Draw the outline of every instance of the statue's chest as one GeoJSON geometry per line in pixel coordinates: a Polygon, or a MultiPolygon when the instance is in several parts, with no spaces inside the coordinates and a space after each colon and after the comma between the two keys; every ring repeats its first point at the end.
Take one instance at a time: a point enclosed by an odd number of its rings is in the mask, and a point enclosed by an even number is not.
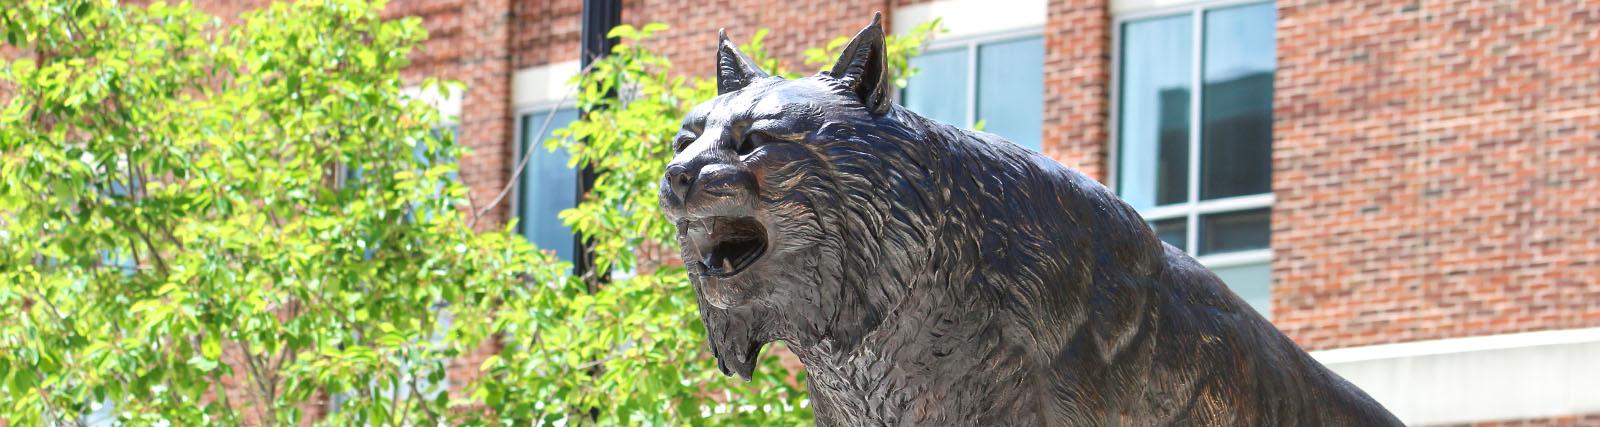
{"type": "Polygon", "coordinates": [[[1011,419],[1014,414],[1031,412],[1016,410],[1030,405],[1037,397],[1023,392],[1015,378],[1009,379],[983,372],[980,367],[933,363],[925,356],[896,361],[885,357],[857,357],[831,360],[827,366],[808,365],[808,380],[819,425],[973,425],[995,421],[1022,421],[1011,419]]]}
{"type": "Polygon", "coordinates": [[[858,363],[848,360],[838,360],[840,364],[819,369],[807,369],[810,373],[809,382],[819,425],[895,425],[907,423],[914,419],[914,415],[909,413],[918,401],[922,400],[915,389],[920,387],[908,387],[907,380],[892,363],[884,361],[858,363]]]}

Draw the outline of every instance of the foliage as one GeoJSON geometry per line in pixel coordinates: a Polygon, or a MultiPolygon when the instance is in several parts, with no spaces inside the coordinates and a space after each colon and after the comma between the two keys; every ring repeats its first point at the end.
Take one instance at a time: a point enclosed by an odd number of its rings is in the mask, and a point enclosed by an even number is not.
{"type": "MultiPolygon", "coordinates": [[[[572,150],[575,162],[593,162],[601,177],[585,202],[562,216],[593,241],[600,266],[618,278],[596,290],[507,228],[475,232],[468,224],[477,210],[454,175],[463,149],[438,125],[451,120],[401,89],[409,50],[426,36],[418,19],[382,20],[382,4],[355,0],[303,0],[250,12],[230,27],[185,5],[122,6],[111,0],[28,1],[0,10],[0,30],[11,53],[0,68],[0,298],[0,419],[15,425],[74,424],[99,408],[129,425],[301,424],[307,407],[329,398],[338,406],[325,422],[336,425],[445,424],[794,424],[811,420],[804,393],[771,356],[750,385],[726,379],[713,368],[688,282],[681,267],[640,268],[640,248],[674,252],[673,229],[662,220],[654,200],[671,139],[686,109],[714,95],[711,83],[672,76],[669,62],[641,46],[660,25],[614,30],[626,43],[580,78],[580,106],[607,109],[588,115],[547,144],[572,150]],[[487,348],[494,352],[462,394],[447,391],[449,360],[487,348]]],[[[442,94],[463,89],[456,83],[428,81],[422,90],[442,94]]],[[[759,34],[749,50],[770,63],[759,34]]],[[[912,55],[920,42],[892,48],[891,55],[912,55]]]]}
{"type": "Polygon", "coordinates": [[[557,278],[554,264],[505,232],[473,233],[457,209],[466,191],[451,179],[455,157],[461,153],[448,136],[433,133],[437,110],[402,94],[399,74],[410,48],[426,36],[417,19],[383,21],[377,16],[382,4],[331,0],[276,5],[245,15],[239,26],[227,27],[184,4],[126,8],[109,1],[33,1],[3,10],[6,42],[29,55],[6,62],[0,74],[12,93],[0,116],[0,222],[0,378],[0,415],[18,425],[62,424],[107,404],[121,420],[138,424],[299,423],[302,404],[325,392],[346,400],[335,417],[342,422],[382,424],[449,417],[440,386],[446,361],[488,335],[456,334],[442,341],[437,306],[449,306],[461,330],[483,329],[482,300],[524,287],[518,278],[557,278]]]}

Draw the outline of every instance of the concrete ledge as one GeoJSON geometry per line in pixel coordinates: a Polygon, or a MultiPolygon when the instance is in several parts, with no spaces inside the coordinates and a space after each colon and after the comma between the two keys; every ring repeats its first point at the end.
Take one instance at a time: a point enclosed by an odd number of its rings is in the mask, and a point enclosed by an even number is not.
{"type": "Polygon", "coordinates": [[[1461,338],[1349,348],[1312,352],[1314,357],[1377,399],[1409,425],[1421,425],[1539,418],[1600,412],[1600,327],[1461,338]]]}
{"type": "MultiPolygon", "coordinates": [[[[512,78],[512,105],[516,109],[558,103],[574,87],[567,82],[581,70],[579,61],[573,60],[519,69],[514,72],[512,78]]],[[[570,98],[567,102],[573,102],[576,98],[570,98]]]]}

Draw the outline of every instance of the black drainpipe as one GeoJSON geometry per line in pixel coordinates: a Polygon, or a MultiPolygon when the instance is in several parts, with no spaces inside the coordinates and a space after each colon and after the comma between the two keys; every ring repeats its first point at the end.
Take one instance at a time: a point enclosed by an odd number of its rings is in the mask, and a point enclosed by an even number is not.
{"type": "MultiPolygon", "coordinates": [[[[586,70],[593,62],[608,55],[617,40],[605,37],[611,29],[621,24],[622,4],[620,0],[583,0],[581,36],[581,67],[586,70]]],[[[609,272],[593,272],[595,260],[593,245],[580,233],[575,233],[574,246],[573,273],[585,281],[589,292],[593,293],[600,284],[609,280],[609,272]]],[[[592,166],[586,164],[579,173],[575,203],[581,203],[598,176],[592,166]]],[[[584,110],[580,114],[587,115],[593,111],[584,110]]],[[[613,91],[609,96],[617,96],[613,91]]]]}

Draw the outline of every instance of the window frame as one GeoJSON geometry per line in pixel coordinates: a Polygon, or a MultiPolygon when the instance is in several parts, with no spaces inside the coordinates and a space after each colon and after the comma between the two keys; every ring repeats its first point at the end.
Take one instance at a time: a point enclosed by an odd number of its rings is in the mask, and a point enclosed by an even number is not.
{"type": "Polygon", "coordinates": [[[1137,21],[1189,15],[1194,33],[1191,42],[1192,61],[1190,75],[1193,86],[1189,101],[1187,196],[1184,202],[1138,210],[1145,222],[1184,218],[1185,222],[1185,247],[1179,248],[1208,268],[1214,269],[1272,262],[1274,255],[1272,247],[1204,255],[1198,254],[1200,218],[1208,214],[1238,212],[1256,209],[1271,209],[1275,202],[1274,191],[1200,201],[1202,112],[1204,95],[1205,15],[1209,11],[1234,7],[1264,4],[1276,4],[1276,0],[1213,0],[1191,2],[1118,14],[1112,18],[1109,73],[1111,85],[1108,108],[1108,154],[1106,183],[1120,197],[1121,120],[1122,66],[1123,32],[1126,24],[1137,21]]]}
{"type": "MultiPolygon", "coordinates": [[[[509,177],[513,174],[518,176],[512,183],[511,198],[508,218],[519,219],[516,231],[520,236],[524,234],[522,217],[523,179],[522,175],[517,172],[518,165],[524,158],[524,133],[528,130],[523,128],[523,118],[530,114],[542,114],[547,115],[563,109],[579,110],[575,100],[561,100],[531,103],[519,106],[514,109],[512,117],[513,123],[512,155],[508,167],[509,177]]],[[[578,178],[579,171],[574,169],[574,177],[578,178]]],[[[576,208],[577,200],[572,200],[572,206],[576,208]]]]}
{"type": "MultiPolygon", "coordinates": [[[[977,115],[978,49],[980,45],[1007,42],[1036,37],[1044,38],[1044,26],[1029,26],[975,35],[970,35],[946,39],[935,38],[919,51],[919,56],[935,51],[957,49],[964,49],[966,54],[966,80],[963,92],[966,102],[964,106],[964,119],[966,123],[955,125],[959,128],[969,129],[976,125],[977,115]]],[[[894,101],[898,103],[906,87],[894,91],[894,101]]]]}

